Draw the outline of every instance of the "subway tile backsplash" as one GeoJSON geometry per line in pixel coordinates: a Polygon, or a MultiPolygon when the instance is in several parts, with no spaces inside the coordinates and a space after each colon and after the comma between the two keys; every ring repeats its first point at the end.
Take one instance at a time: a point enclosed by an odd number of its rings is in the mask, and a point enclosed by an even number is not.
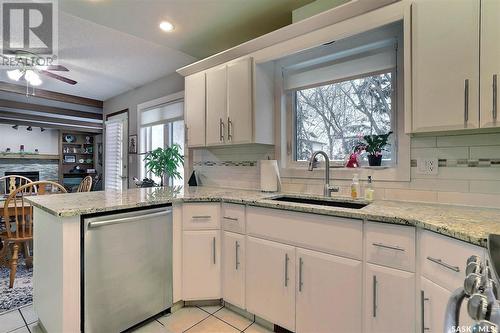
{"type": "MultiPolygon", "coordinates": [[[[409,182],[391,181],[378,181],[374,177],[374,186],[376,190],[376,199],[433,202],[500,208],[500,132],[490,134],[481,134],[415,137],[411,139],[411,174],[409,182]],[[437,175],[424,175],[416,173],[419,158],[438,158],[439,168],[437,175]]],[[[253,145],[234,147],[221,147],[210,149],[201,149],[194,152],[194,166],[205,185],[252,189],[259,189],[259,171],[257,161],[269,157],[274,159],[274,147],[253,145]]],[[[323,184],[322,179],[311,179],[293,176],[295,173],[287,173],[293,175],[282,179],[282,187],[283,191],[317,194],[322,194],[323,184]]],[[[333,183],[340,186],[340,195],[349,195],[350,181],[333,179],[333,183]]]]}

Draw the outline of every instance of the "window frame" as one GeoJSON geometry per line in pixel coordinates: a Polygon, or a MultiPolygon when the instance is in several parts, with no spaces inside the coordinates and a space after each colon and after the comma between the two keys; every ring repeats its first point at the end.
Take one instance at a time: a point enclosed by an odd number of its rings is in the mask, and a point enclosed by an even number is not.
{"type": "MultiPolygon", "coordinates": [[[[390,72],[391,76],[391,131],[397,134],[398,112],[397,92],[398,82],[398,66],[383,70],[372,71],[356,75],[312,85],[305,86],[298,89],[291,90],[286,92],[287,120],[291,131],[287,131],[287,153],[288,165],[293,168],[299,168],[308,167],[308,161],[296,161],[297,151],[297,141],[296,102],[296,95],[297,91],[343,82],[355,80],[360,78],[382,74],[390,72]]],[[[389,163],[384,164],[384,167],[396,167],[398,163],[397,154],[397,147],[398,135],[393,135],[393,140],[391,147],[392,158],[389,163]]],[[[330,168],[345,168],[345,160],[330,160],[330,168]]],[[[324,168],[324,161],[321,159],[319,166],[324,168]]]]}

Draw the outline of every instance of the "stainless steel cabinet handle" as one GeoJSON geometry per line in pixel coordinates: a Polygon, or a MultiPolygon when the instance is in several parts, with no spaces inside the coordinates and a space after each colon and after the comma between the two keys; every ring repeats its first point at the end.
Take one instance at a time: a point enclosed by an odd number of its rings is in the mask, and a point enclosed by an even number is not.
{"type": "Polygon", "coordinates": [[[223,220],[224,219],[232,221],[238,221],[238,218],[231,217],[227,216],[223,216],[223,220]]]}
{"type": "Polygon", "coordinates": [[[404,252],[405,250],[406,249],[397,246],[387,245],[380,243],[372,243],[373,246],[389,249],[393,250],[400,251],[404,252]]]}
{"type": "Polygon", "coordinates": [[[451,270],[456,272],[460,272],[460,270],[458,266],[453,266],[445,262],[438,258],[435,258],[428,256],[427,259],[428,260],[444,267],[451,270]]]}
{"type": "Polygon", "coordinates": [[[100,221],[90,222],[88,224],[88,228],[91,229],[117,224],[131,222],[138,221],[142,220],[146,218],[151,218],[159,216],[171,214],[171,210],[167,210],[169,211],[164,211],[146,214],[140,216],[136,216],[120,218],[100,221]]]}
{"type": "Polygon", "coordinates": [[[493,91],[493,95],[492,116],[494,121],[498,120],[497,119],[497,113],[498,103],[497,99],[498,95],[497,78],[497,74],[494,74],[493,77],[492,87],[493,91]]]}
{"type": "Polygon", "coordinates": [[[303,259],[301,258],[299,258],[299,292],[302,292],[303,284],[303,279],[302,275],[303,267],[303,259]]]}
{"type": "Polygon", "coordinates": [[[372,310],[372,314],[374,318],[377,316],[377,278],[374,274],[373,279],[373,299],[372,310]]]}
{"type": "Polygon", "coordinates": [[[240,246],[238,241],[236,241],[235,244],[235,267],[237,271],[238,269],[240,264],[239,261],[239,248],[240,246]]]}
{"type": "Polygon", "coordinates": [[[425,291],[421,290],[421,325],[422,329],[421,332],[423,333],[426,331],[430,330],[430,328],[426,327],[425,326],[425,317],[424,313],[425,307],[425,301],[427,301],[430,299],[425,297],[424,292],[425,291]]]}
{"type": "Polygon", "coordinates": [[[464,122],[468,122],[469,112],[469,79],[466,79],[464,82],[464,122]]]}
{"type": "Polygon", "coordinates": [[[222,119],[223,118],[220,118],[219,127],[219,134],[220,138],[219,138],[222,143],[224,140],[224,123],[222,119]]]}
{"type": "Polygon", "coordinates": [[[232,139],[232,120],[231,122],[230,117],[227,118],[228,124],[228,141],[231,141],[232,139]]]}
{"type": "Polygon", "coordinates": [[[216,262],[216,237],[213,237],[212,248],[213,246],[213,263],[215,266],[216,262]]]}
{"type": "Polygon", "coordinates": [[[209,219],[212,217],[208,215],[196,215],[191,217],[193,218],[191,219],[209,219]]]}
{"type": "Polygon", "coordinates": [[[288,285],[288,279],[289,281],[288,272],[288,265],[289,259],[288,254],[285,254],[285,264],[284,281],[284,286],[287,287],[288,285]]]}

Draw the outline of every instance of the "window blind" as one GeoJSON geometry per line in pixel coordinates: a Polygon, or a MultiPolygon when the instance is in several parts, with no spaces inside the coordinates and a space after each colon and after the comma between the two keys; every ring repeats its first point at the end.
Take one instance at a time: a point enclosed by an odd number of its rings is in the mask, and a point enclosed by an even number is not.
{"type": "Polygon", "coordinates": [[[105,127],[105,190],[115,190],[119,191],[122,190],[122,180],[123,158],[123,136],[124,124],[122,120],[112,120],[106,122],[105,127]]]}
{"type": "Polygon", "coordinates": [[[170,120],[183,117],[184,109],[184,105],[183,100],[177,100],[152,108],[141,111],[140,116],[140,127],[155,125],[156,124],[165,123],[170,120]]]}
{"type": "Polygon", "coordinates": [[[396,68],[396,50],[392,44],[391,46],[365,51],[361,53],[356,53],[352,52],[347,56],[338,59],[316,63],[311,65],[311,61],[308,61],[308,65],[303,67],[295,65],[292,69],[283,68],[284,86],[285,90],[296,90],[342,80],[345,79],[359,77],[365,74],[383,71],[396,68]]]}

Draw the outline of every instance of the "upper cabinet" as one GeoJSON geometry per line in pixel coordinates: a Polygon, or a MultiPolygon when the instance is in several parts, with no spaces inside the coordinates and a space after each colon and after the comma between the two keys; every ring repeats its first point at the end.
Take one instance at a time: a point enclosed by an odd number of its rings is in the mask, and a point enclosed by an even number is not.
{"type": "Polygon", "coordinates": [[[498,92],[500,69],[500,1],[496,0],[481,0],[481,65],[480,69],[481,85],[481,98],[480,103],[481,109],[480,113],[481,127],[496,127],[500,126],[498,107],[498,92]]]}
{"type": "Polygon", "coordinates": [[[198,73],[185,78],[185,120],[187,125],[187,140],[191,148],[192,147],[198,147],[205,146],[205,116],[206,92],[205,73],[198,73]]]}
{"type": "Polygon", "coordinates": [[[480,0],[415,0],[412,4],[412,111],[412,132],[426,132],[450,130],[456,130],[479,127],[479,54],[480,0]]]}
{"type": "Polygon", "coordinates": [[[272,63],[268,64],[255,64],[252,58],[245,58],[212,68],[204,72],[191,75],[186,77],[186,124],[188,131],[188,147],[195,147],[253,143],[268,144],[274,144],[274,116],[273,107],[274,103],[273,84],[274,67],[272,63]],[[201,77],[206,75],[206,84],[202,92],[201,77]],[[201,136],[206,134],[206,140],[202,143],[201,136]],[[199,103],[189,101],[191,98],[199,103]],[[196,89],[192,88],[197,81],[196,89]],[[194,96],[196,90],[200,93],[194,96]]]}
{"type": "Polygon", "coordinates": [[[498,77],[500,70],[500,2],[496,0],[413,0],[411,5],[412,85],[412,112],[410,132],[414,133],[499,127],[497,107],[498,77]]]}

